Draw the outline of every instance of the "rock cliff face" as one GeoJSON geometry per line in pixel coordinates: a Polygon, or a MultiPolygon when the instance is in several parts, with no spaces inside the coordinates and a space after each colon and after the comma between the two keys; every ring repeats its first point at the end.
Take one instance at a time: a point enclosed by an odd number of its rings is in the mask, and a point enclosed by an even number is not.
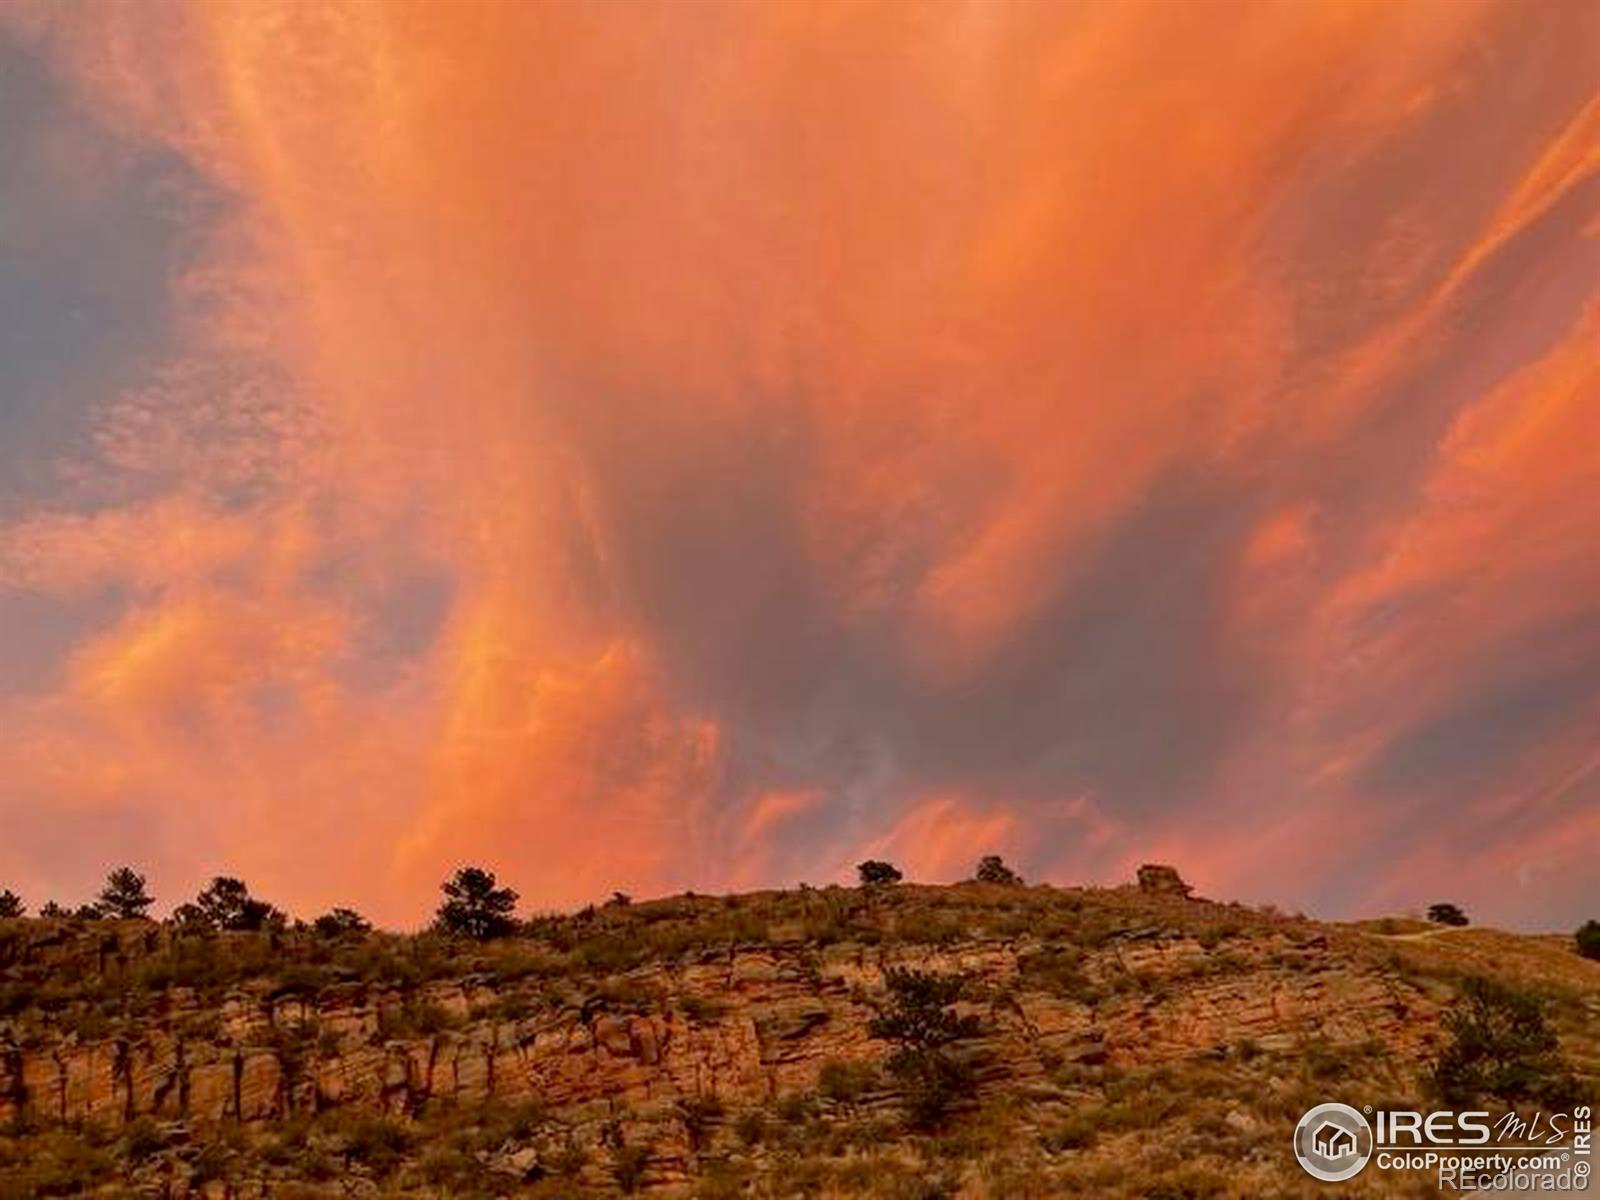
{"type": "MultiPolygon", "coordinates": [[[[868,1035],[888,966],[964,974],[982,1033],[963,1047],[985,1095],[1028,1094],[1047,1106],[1072,1090],[1068,1074],[1300,1053],[1310,1043],[1366,1046],[1371,1052],[1416,1062],[1437,1036],[1439,1001],[1352,931],[1166,895],[969,887],[868,894],[840,889],[729,902],[682,899],[547,924],[528,937],[481,948],[381,935],[328,944],[305,932],[199,937],[144,923],[9,922],[0,943],[0,1122],[14,1126],[120,1126],[146,1118],[191,1130],[355,1113],[409,1121],[442,1110],[537,1102],[547,1126],[522,1149],[528,1170],[563,1146],[649,1145],[650,1164],[639,1186],[684,1187],[697,1178],[705,1112],[769,1111],[787,1097],[816,1095],[826,1067],[881,1061],[886,1048],[868,1035]]],[[[892,1110],[894,1091],[878,1080],[864,1102],[892,1110]]]]}
{"type": "MultiPolygon", "coordinates": [[[[823,1063],[878,1058],[884,1049],[865,1032],[887,964],[963,973],[989,987],[984,1036],[975,1046],[991,1080],[1038,1077],[1060,1058],[1135,1063],[1181,1057],[1248,1041],[1269,1049],[1314,1035],[1339,1041],[1378,1039],[1404,1051],[1430,1032],[1430,1005],[1419,991],[1369,966],[1340,960],[1326,935],[1290,927],[1240,948],[1210,947],[1177,928],[1146,927],[1121,932],[1075,965],[1086,986],[1108,993],[1072,999],[1029,984],[1028,963],[1051,948],[1036,939],[973,940],[955,945],[737,945],[628,971],[620,998],[596,979],[592,995],[577,1003],[550,1002],[535,989],[485,972],[412,986],[336,981],[305,995],[267,977],[238,987],[214,1004],[183,985],[163,990],[146,1012],[106,1036],[87,1035],[67,1023],[32,1037],[0,1027],[0,1119],[124,1122],[143,1116],[204,1122],[263,1121],[340,1106],[396,1115],[414,1114],[429,1102],[471,1103],[534,1098],[555,1109],[714,1097],[749,1104],[814,1088],[823,1063]]],[[[128,977],[141,961],[172,954],[175,934],[137,925],[75,930],[38,924],[10,940],[5,972],[44,966],[52,973],[128,977]]]]}

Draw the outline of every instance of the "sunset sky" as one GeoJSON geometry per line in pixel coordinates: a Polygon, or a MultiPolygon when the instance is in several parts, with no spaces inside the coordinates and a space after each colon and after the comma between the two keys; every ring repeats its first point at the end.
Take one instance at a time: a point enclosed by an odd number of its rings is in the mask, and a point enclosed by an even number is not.
{"type": "Polygon", "coordinates": [[[111,865],[140,866],[167,908],[222,871],[304,916],[343,903],[400,927],[426,919],[440,878],[465,861],[492,866],[536,909],[635,895],[846,881],[869,854],[930,882],[962,878],[987,851],[1050,883],[1122,882],[1142,860],[1172,861],[1206,894],[1339,918],[1457,902],[1488,923],[1568,929],[1600,909],[1600,6],[1587,0],[1186,0],[760,0],[0,1],[0,882],[38,903],[85,900],[111,865]]]}

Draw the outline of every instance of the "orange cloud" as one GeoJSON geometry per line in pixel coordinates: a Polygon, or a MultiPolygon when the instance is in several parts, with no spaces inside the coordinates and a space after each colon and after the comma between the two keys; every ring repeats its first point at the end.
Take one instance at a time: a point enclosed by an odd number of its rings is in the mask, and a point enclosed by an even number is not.
{"type": "Polygon", "coordinates": [[[889,857],[908,866],[916,878],[938,879],[969,877],[980,856],[998,851],[1011,851],[1018,841],[1017,815],[1006,811],[981,812],[953,795],[927,798],[910,807],[885,834],[861,847],[860,857],[889,857]]]}
{"type": "MultiPolygon", "coordinates": [[[[992,849],[1037,872],[1105,877],[1156,852],[1194,862],[1207,887],[1348,909],[1402,877],[1405,844],[1470,794],[1518,797],[1471,820],[1490,882],[1577,821],[1583,790],[1550,791],[1590,751],[1581,728],[1600,704],[1591,492],[1596,478],[1593,6],[1557,3],[1535,24],[1509,4],[701,4],[456,3],[144,5],[109,2],[71,8],[24,2],[3,18],[21,52],[48,59],[111,137],[180,160],[216,193],[169,281],[173,320],[146,373],[104,396],[54,492],[0,512],[0,599],[47,596],[72,610],[45,694],[12,697],[0,763],[27,780],[0,867],[37,887],[78,887],[99,865],[42,843],[45,810],[121,813],[185,887],[203,858],[242,862],[277,896],[304,907],[371,896],[390,920],[416,919],[436,877],[466,858],[489,858],[537,904],[574,903],[609,892],[837,877],[869,849],[945,877],[992,849]],[[310,829],[360,852],[291,854],[310,829]]],[[[1544,916],[1536,901],[1505,890],[1508,920],[1544,916]]]]}

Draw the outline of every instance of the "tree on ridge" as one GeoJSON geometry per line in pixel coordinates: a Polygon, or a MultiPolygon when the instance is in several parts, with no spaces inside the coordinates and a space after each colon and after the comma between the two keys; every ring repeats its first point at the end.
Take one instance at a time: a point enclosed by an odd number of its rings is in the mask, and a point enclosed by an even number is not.
{"type": "Polygon", "coordinates": [[[130,867],[122,866],[109,873],[106,884],[98,898],[98,907],[103,915],[109,918],[123,920],[146,919],[146,910],[154,903],[154,898],[147,893],[145,877],[133,871],[130,867]]]}
{"type": "Polygon", "coordinates": [[[869,859],[857,865],[858,874],[861,884],[867,886],[890,885],[903,880],[903,874],[899,869],[886,861],[869,859]]]}
{"type": "Polygon", "coordinates": [[[508,887],[498,887],[494,873],[474,865],[461,868],[440,886],[445,898],[437,911],[437,926],[442,932],[483,940],[507,936],[515,930],[513,914],[519,893],[508,887]]]}

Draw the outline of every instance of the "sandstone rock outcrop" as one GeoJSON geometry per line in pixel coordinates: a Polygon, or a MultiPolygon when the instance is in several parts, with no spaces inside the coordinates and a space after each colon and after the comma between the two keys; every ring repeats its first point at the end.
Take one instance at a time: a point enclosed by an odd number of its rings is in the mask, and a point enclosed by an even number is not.
{"type": "Polygon", "coordinates": [[[1159,864],[1144,864],[1137,869],[1137,880],[1139,889],[1146,894],[1174,896],[1186,898],[1192,893],[1192,889],[1172,866],[1159,864]]]}
{"type": "MultiPolygon", "coordinates": [[[[1063,948],[1046,937],[975,935],[946,944],[843,942],[820,946],[801,938],[707,948],[621,970],[551,981],[491,970],[412,984],[387,980],[340,981],[335,971],[315,986],[267,976],[245,980],[214,1000],[185,985],[149,986],[186,961],[184,938],[146,925],[67,928],[27,922],[6,943],[0,978],[92,971],[106,982],[93,1007],[69,1005],[51,1021],[0,1020],[0,1120],[123,1123],[143,1116],[200,1123],[267,1121],[339,1107],[396,1115],[415,1114],[428,1105],[535,1099],[554,1110],[611,1109],[711,1098],[737,1106],[813,1089],[824,1063],[882,1057],[866,1030],[886,966],[964,972],[977,982],[986,1034],[975,1048],[991,1080],[1038,1078],[1061,1060],[1139,1063],[1176,1059],[1244,1042],[1317,1037],[1409,1047],[1429,1034],[1426,997],[1373,964],[1342,956],[1316,930],[1287,922],[1212,945],[1194,932],[1162,925],[1132,925],[1077,953],[1069,981],[1051,977],[1039,964],[1063,948]]],[[[292,973],[296,953],[285,941],[284,970],[292,973]]]]}
{"type": "MultiPolygon", "coordinates": [[[[1569,941],[1474,929],[1437,936],[1333,925],[1194,898],[1168,868],[1137,887],[1091,890],[975,884],[675,897],[531,921],[520,936],[484,945],[433,938],[295,930],[209,936],[137,922],[0,921],[0,1199],[87,1197],[104,1200],[341,1200],[352,1195],[414,1200],[569,1200],[648,1193],[666,1199],[937,1196],[969,1200],[1078,1195],[1137,1200],[1153,1195],[1302,1196],[1307,1180],[1286,1148],[1298,1113],[1328,1096],[1413,1101],[1440,1039],[1440,1011],[1466,973],[1550,982],[1562,1044],[1580,1074],[1600,1079],[1594,1008],[1600,967],[1573,954],[1569,941]],[[892,966],[965,975],[961,1006],[979,1031],[952,1048],[978,1085],[938,1133],[915,1129],[905,1078],[879,1068],[890,1048],[869,1036],[892,966]]],[[[1345,1184],[1351,1200],[1390,1196],[1394,1179],[1345,1184]]]]}

